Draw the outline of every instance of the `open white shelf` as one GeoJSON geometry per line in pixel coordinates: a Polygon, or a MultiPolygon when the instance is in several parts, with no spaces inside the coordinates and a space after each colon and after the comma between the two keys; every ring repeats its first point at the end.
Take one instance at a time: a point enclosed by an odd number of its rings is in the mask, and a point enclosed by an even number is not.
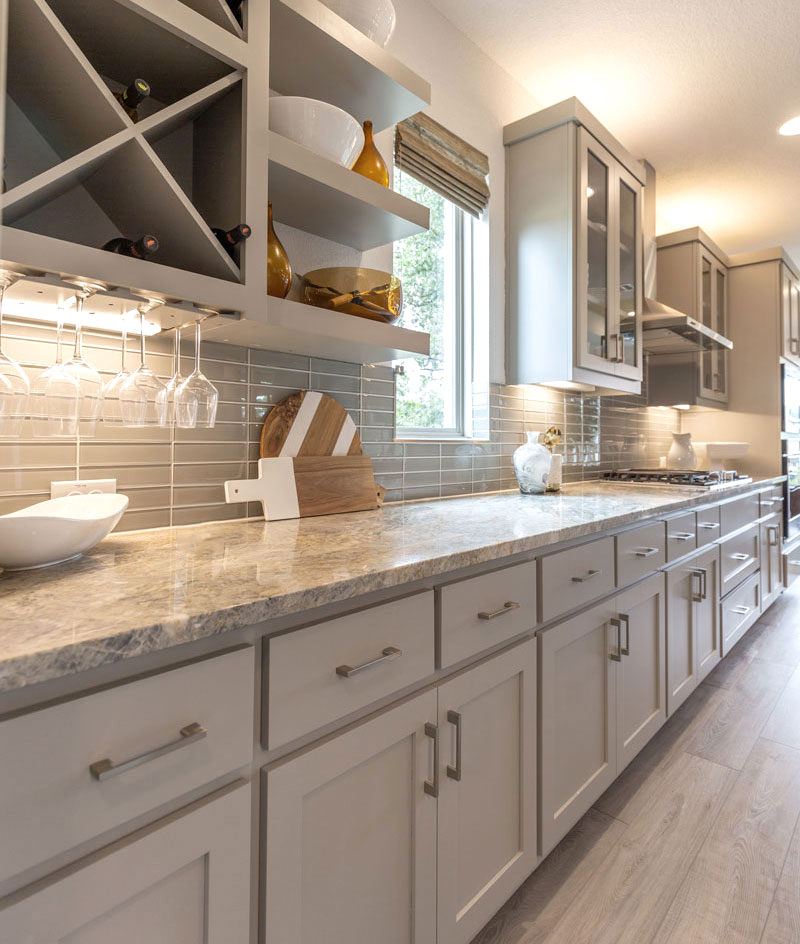
{"type": "Polygon", "coordinates": [[[269,132],[269,192],[275,219],[285,224],[363,251],[414,235],[427,229],[429,225],[429,209],[387,188],[321,156],[302,146],[275,133],[269,132]]]}
{"type": "Polygon", "coordinates": [[[308,305],[291,300],[268,297],[262,310],[239,320],[221,317],[210,320],[203,329],[203,336],[211,340],[277,351],[330,358],[359,363],[378,363],[407,357],[414,354],[428,355],[430,348],[429,334],[308,305]]]}
{"type": "Polygon", "coordinates": [[[377,132],[427,107],[430,103],[430,84],[317,0],[270,0],[270,87],[281,94],[305,96],[322,100],[341,107],[360,122],[370,119],[377,132]]]}

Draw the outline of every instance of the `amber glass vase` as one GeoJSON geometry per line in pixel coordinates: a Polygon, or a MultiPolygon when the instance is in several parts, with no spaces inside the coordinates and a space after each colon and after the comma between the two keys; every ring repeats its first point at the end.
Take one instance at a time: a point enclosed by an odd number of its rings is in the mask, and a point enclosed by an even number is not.
{"type": "Polygon", "coordinates": [[[389,184],[389,172],[387,166],[374,143],[373,137],[372,122],[368,120],[363,123],[365,142],[362,151],[353,166],[352,170],[388,188],[389,184]]]}
{"type": "Polygon", "coordinates": [[[268,288],[268,295],[284,298],[289,292],[292,282],[292,269],[286,252],[275,232],[273,225],[272,203],[268,202],[268,252],[267,256],[268,288]]]}

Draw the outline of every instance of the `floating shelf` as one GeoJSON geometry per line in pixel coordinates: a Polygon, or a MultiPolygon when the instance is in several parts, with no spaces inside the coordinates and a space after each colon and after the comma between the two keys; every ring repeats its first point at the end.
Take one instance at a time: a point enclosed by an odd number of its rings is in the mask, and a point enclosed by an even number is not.
{"type": "Polygon", "coordinates": [[[370,119],[377,132],[427,107],[430,103],[430,84],[317,0],[270,0],[270,87],[281,94],[306,96],[329,102],[345,110],[360,122],[370,119]]]}
{"type": "Polygon", "coordinates": [[[405,358],[416,354],[427,355],[430,349],[429,334],[320,308],[290,300],[270,297],[266,301],[262,313],[252,313],[243,319],[216,318],[209,321],[202,334],[210,340],[290,353],[324,357],[357,363],[376,363],[405,358]]]}
{"type": "Polygon", "coordinates": [[[269,192],[276,221],[363,251],[414,235],[427,229],[429,225],[429,209],[387,188],[321,156],[302,146],[275,133],[269,132],[269,192]]]}

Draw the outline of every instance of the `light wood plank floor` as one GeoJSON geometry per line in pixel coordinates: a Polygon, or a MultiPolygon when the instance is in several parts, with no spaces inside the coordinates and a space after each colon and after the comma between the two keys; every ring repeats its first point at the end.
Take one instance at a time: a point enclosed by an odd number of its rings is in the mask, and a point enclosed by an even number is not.
{"type": "Polygon", "coordinates": [[[611,787],[475,939],[473,944],[776,944],[800,944],[800,581],[780,598],[684,704],[611,787]]]}

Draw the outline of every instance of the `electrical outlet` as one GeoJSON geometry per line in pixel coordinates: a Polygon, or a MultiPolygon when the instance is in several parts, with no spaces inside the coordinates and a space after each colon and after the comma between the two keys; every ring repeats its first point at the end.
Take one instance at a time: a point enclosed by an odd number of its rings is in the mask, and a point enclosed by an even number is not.
{"type": "Polygon", "coordinates": [[[61,481],[51,481],[51,499],[72,495],[80,494],[84,495],[102,493],[116,494],[116,478],[108,479],[61,481]]]}

